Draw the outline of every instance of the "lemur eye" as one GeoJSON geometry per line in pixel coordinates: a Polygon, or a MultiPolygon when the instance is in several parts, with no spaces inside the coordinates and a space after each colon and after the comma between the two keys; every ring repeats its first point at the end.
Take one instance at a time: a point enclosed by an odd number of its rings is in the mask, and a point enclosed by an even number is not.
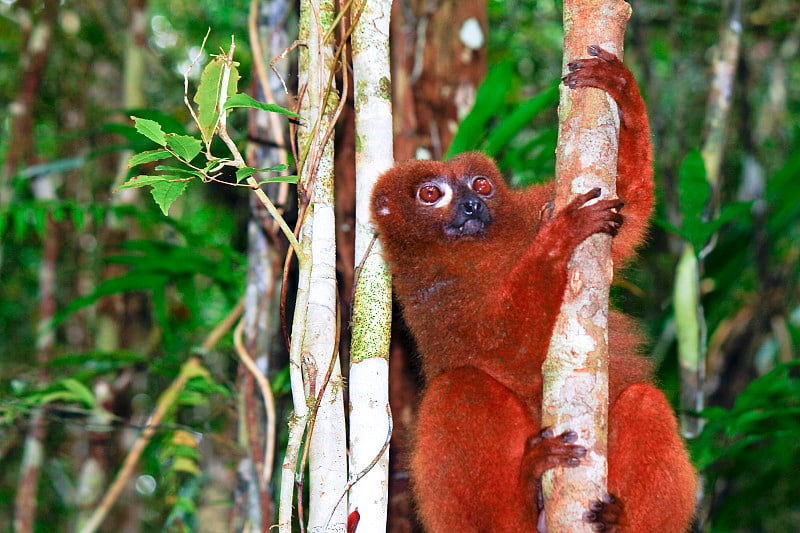
{"type": "Polygon", "coordinates": [[[430,184],[421,186],[418,192],[418,199],[424,203],[430,204],[434,203],[438,200],[443,196],[443,192],[438,186],[430,184]]]}
{"type": "Polygon", "coordinates": [[[493,187],[491,183],[487,178],[482,176],[477,176],[472,182],[471,186],[473,190],[479,194],[484,195],[488,195],[492,193],[493,187]]]}

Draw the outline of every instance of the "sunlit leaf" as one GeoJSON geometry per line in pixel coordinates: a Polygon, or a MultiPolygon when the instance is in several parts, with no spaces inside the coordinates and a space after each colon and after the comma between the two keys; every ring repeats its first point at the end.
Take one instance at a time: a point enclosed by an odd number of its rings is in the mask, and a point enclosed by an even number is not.
{"type": "Polygon", "coordinates": [[[92,391],[78,380],[70,378],[66,378],[59,382],[63,387],[73,393],[78,401],[89,407],[94,407],[96,403],[96,400],[92,391]]]}
{"type": "Polygon", "coordinates": [[[173,458],[172,470],[178,472],[182,472],[193,475],[198,476],[202,473],[197,464],[197,463],[189,458],[185,457],[178,456],[173,458]]]}
{"type": "Polygon", "coordinates": [[[162,146],[166,145],[166,139],[165,134],[158,122],[152,120],[131,116],[135,123],[135,127],[138,132],[156,143],[162,146]]]}
{"type": "MultiPolygon", "coordinates": [[[[197,115],[202,138],[205,143],[209,144],[217,127],[220,114],[219,107],[220,95],[226,58],[219,56],[211,60],[206,66],[202,74],[194,100],[198,105],[197,115]]],[[[239,77],[236,62],[230,68],[226,97],[234,95],[237,89],[239,77]]]]}

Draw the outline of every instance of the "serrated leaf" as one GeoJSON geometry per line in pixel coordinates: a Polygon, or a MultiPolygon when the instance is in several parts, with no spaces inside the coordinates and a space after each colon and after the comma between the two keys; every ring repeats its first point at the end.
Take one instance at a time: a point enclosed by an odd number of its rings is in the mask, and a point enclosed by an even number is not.
{"type": "Polygon", "coordinates": [[[157,150],[152,150],[135,154],[130,158],[127,164],[127,168],[131,168],[135,166],[171,157],[171,153],[164,149],[155,149],[157,150]]]}
{"type": "Polygon", "coordinates": [[[301,118],[301,116],[279,105],[264,103],[254,99],[250,95],[243,93],[238,93],[231,96],[225,101],[224,109],[239,108],[244,107],[249,108],[253,108],[269,112],[273,112],[296,118],[301,118]]]}
{"type": "Polygon", "coordinates": [[[166,134],[167,144],[176,154],[186,162],[190,161],[199,154],[202,148],[202,143],[199,139],[189,136],[174,134],[166,134]]]}
{"type": "Polygon", "coordinates": [[[135,127],[138,132],[154,142],[162,146],[166,146],[166,139],[165,134],[158,122],[151,120],[133,116],[132,117],[135,123],[135,127]]]}
{"type": "Polygon", "coordinates": [[[117,190],[142,187],[148,185],[152,185],[160,182],[181,180],[177,176],[169,175],[139,175],[131,178],[126,182],[119,186],[117,190]]]}
{"type": "Polygon", "coordinates": [[[255,168],[247,167],[239,168],[236,173],[237,179],[237,183],[257,173],[262,172],[274,172],[286,170],[289,166],[281,164],[274,167],[257,169],[255,168]]]}
{"type": "Polygon", "coordinates": [[[183,193],[188,183],[184,181],[161,181],[153,183],[151,193],[155,201],[165,216],[168,215],[169,208],[179,196],[183,193]]]}
{"type": "MultiPolygon", "coordinates": [[[[219,118],[219,100],[226,60],[224,56],[217,56],[207,64],[202,74],[194,100],[198,105],[198,111],[197,115],[200,129],[203,140],[206,144],[210,143],[217,126],[219,118]]],[[[238,70],[236,69],[237,63],[233,63],[230,68],[226,97],[230,97],[236,93],[239,77],[238,70]]]]}

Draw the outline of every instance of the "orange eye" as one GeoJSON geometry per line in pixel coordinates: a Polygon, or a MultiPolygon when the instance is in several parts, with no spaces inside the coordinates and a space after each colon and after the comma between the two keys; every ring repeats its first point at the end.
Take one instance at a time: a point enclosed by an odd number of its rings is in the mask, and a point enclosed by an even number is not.
{"type": "Polygon", "coordinates": [[[418,191],[418,198],[424,203],[430,204],[434,203],[441,198],[443,194],[441,189],[437,186],[428,184],[421,187],[418,191]]]}
{"type": "Polygon", "coordinates": [[[478,176],[473,180],[472,185],[472,189],[479,194],[484,195],[488,195],[492,193],[493,187],[491,183],[487,178],[482,176],[478,176]]]}

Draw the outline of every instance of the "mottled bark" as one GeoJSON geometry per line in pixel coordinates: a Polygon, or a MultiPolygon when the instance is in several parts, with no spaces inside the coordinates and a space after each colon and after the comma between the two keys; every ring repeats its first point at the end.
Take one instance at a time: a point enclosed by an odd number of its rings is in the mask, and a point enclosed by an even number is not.
{"type": "MultiPolygon", "coordinates": [[[[611,238],[607,235],[593,235],[576,249],[568,266],[568,284],[543,371],[543,427],[553,427],[556,435],[568,429],[579,432],[579,443],[589,450],[581,466],[576,468],[557,468],[546,473],[543,479],[547,528],[553,533],[591,531],[591,526],[581,520],[589,501],[601,499],[606,492],[607,478],[608,378],[608,300],[613,268],[610,254],[611,238]]],[[[575,195],[599,186],[607,197],[613,197],[615,190],[619,123],[616,107],[604,92],[594,89],[573,91],[562,85],[559,112],[559,139],[556,157],[556,210],[568,203],[575,195]]],[[[564,2],[564,74],[568,62],[587,56],[587,46],[597,45],[621,57],[624,33],[631,7],[620,0],[577,0],[564,2]]]]}

